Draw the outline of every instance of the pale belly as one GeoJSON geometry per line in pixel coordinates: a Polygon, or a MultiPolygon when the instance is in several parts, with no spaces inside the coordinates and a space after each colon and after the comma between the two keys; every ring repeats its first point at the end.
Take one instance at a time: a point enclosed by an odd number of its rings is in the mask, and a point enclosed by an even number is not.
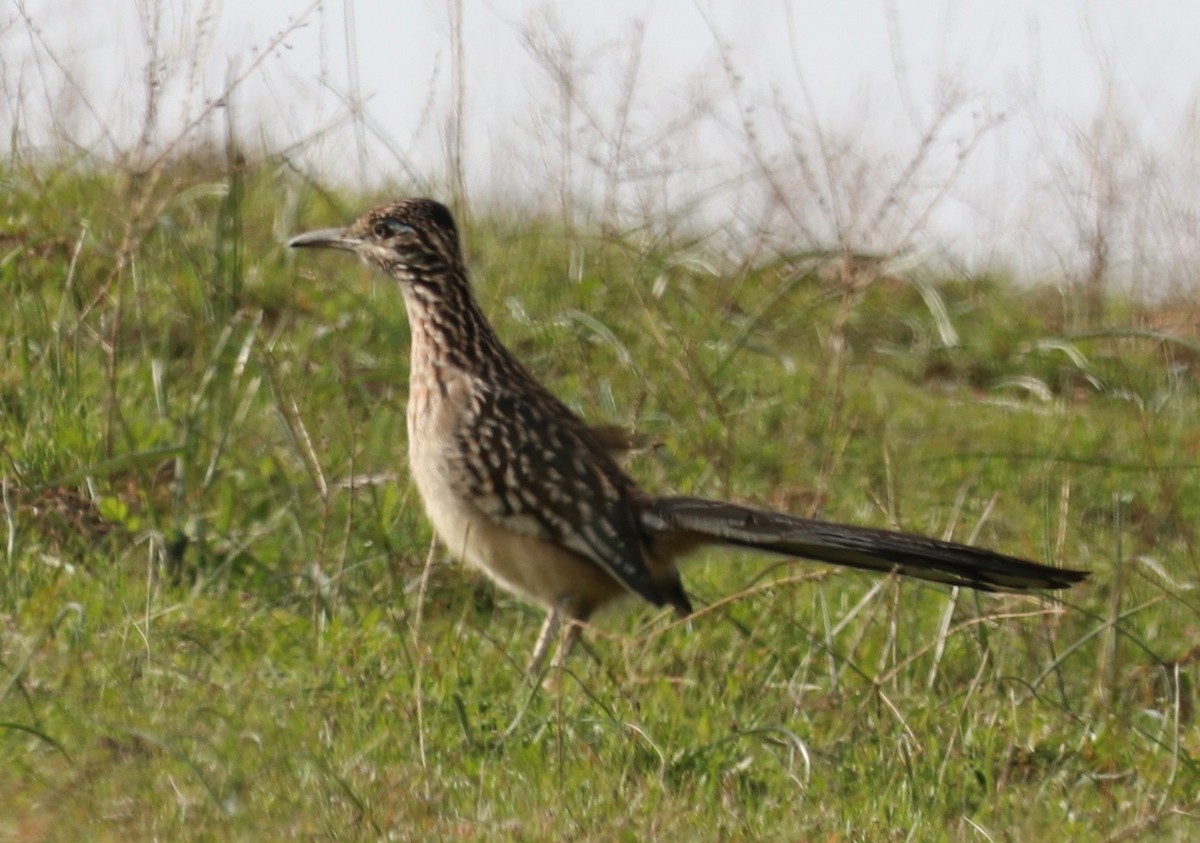
{"type": "Polygon", "coordinates": [[[595,608],[624,593],[624,588],[599,566],[537,535],[541,529],[533,520],[510,519],[511,523],[499,524],[473,502],[466,476],[457,459],[452,436],[430,435],[430,431],[453,431],[454,420],[438,415],[438,409],[419,405],[409,407],[409,458],[411,474],[436,535],[451,554],[482,571],[503,588],[549,608],[560,609],[577,618],[587,618],[595,608]]]}

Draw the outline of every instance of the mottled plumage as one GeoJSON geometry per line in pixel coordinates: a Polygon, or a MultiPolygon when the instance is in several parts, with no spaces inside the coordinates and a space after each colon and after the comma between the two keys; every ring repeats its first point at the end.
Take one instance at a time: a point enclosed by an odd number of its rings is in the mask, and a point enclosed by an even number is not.
{"type": "MultiPolygon", "coordinates": [[[[561,618],[584,622],[597,610],[629,592],[687,615],[692,609],[676,568],[676,558],[705,543],[738,546],[987,590],[1058,589],[1083,580],[1086,572],[1054,568],[988,551],[908,534],[823,522],[717,501],[647,495],[620,467],[613,457],[632,441],[614,428],[592,428],[547,391],[501,343],[475,300],[462,259],[456,226],[447,208],[431,199],[408,199],[374,209],[347,228],[311,232],[290,240],[292,247],[326,247],[350,251],[398,280],[412,327],[412,353],[407,421],[411,473],[435,530],[450,552],[482,569],[503,586],[546,607],[549,613],[533,655],[533,669],[545,658],[561,618]]],[[[560,658],[579,630],[573,626],[560,658]]]]}

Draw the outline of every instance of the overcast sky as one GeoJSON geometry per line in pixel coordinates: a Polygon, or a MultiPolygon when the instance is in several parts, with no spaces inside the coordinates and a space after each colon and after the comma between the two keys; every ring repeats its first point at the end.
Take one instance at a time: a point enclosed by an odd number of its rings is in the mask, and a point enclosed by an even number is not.
{"type": "MultiPolygon", "coordinates": [[[[469,196],[478,203],[513,197],[544,205],[570,197],[647,216],[700,198],[701,218],[720,231],[770,223],[785,237],[861,240],[863,246],[929,245],[975,261],[999,261],[1038,273],[1079,262],[1083,229],[1107,183],[1128,265],[1146,254],[1145,230],[1195,213],[1200,4],[1192,0],[895,0],[736,2],[612,0],[603,4],[462,0],[463,131],[455,130],[456,76],[452,6],[430,0],[262,0],[245,4],[164,3],[159,21],[160,137],[169,138],[239,73],[250,72],[234,102],[238,129],[280,145],[320,137],[295,151],[295,161],[357,187],[446,191],[449,151],[460,143],[469,196]],[[904,174],[904,213],[876,212],[904,174]],[[188,64],[200,49],[196,75],[188,64]]],[[[1,130],[9,138],[14,119],[28,144],[64,136],[109,158],[133,144],[144,109],[150,1],[92,4],[75,0],[8,0],[0,22],[1,130]]],[[[1186,249],[1196,223],[1189,218],[1168,234],[1172,249],[1186,249]]]]}

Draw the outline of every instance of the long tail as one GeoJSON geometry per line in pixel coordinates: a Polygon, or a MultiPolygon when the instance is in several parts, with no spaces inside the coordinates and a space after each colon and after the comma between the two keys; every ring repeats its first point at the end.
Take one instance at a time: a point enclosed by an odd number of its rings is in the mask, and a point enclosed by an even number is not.
{"type": "Polygon", "coordinates": [[[1053,567],[983,549],[905,533],[819,521],[730,503],[683,497],[667,497],[651,500],[642,511],[642,524],[648,531],[681,548],[705,544],[725,544],[832,563],[853,568],[886,572],[985,591],[1021,591],[1037,589],[1063,589],[1086,579],[1091,572],[1053,567]]]}

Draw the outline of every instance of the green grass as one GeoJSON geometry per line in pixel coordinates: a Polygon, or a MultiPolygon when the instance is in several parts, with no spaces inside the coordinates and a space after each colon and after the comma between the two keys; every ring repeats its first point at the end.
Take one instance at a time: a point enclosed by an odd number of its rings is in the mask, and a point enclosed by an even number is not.
{"type": "Polygon", "coordinates": [[[578,653],[546,689],[531,687],[521,671],[541,617],[455,565],[435,565],[420,590],[430,536],[404,466],[407,324],[393,284],[338,256],[287,253],[286,233],[345,221],[373,200],[318,192],[263,166],[231,177],[184,165],[149,183],[82,167],[8,167],[0,200],[0,453],[4,520],[0,552],[0,839],[758,839],[879,840],[1190,839],[1200,791],[1200,734],[1195,719],[1200,444],[1196,338],[1138,334],[1164,313],[1114,301],[1115,331],[1074,334],[1070,299],[986,279],[925,279],[946,316],[908,279],[883,279],[845,309],[832,281],[793,262],[744,273],[711,271],[702,247],[584,237],[569,245],[544,219],[474,219],[468,237],[479,295],[511,347],[587,418],[635,426],[664,444],[631,466],[650,488],[750,500],[834,519],[948,536],[1096,573],[1060,600],[986,596],[738,555],[698,560],[686,577],[701,613],[687,623],[640,606],[602,618],[588,637],[600,660],[578,653]],[[961,342],[941,342],[947,319],[961,342]]]}

